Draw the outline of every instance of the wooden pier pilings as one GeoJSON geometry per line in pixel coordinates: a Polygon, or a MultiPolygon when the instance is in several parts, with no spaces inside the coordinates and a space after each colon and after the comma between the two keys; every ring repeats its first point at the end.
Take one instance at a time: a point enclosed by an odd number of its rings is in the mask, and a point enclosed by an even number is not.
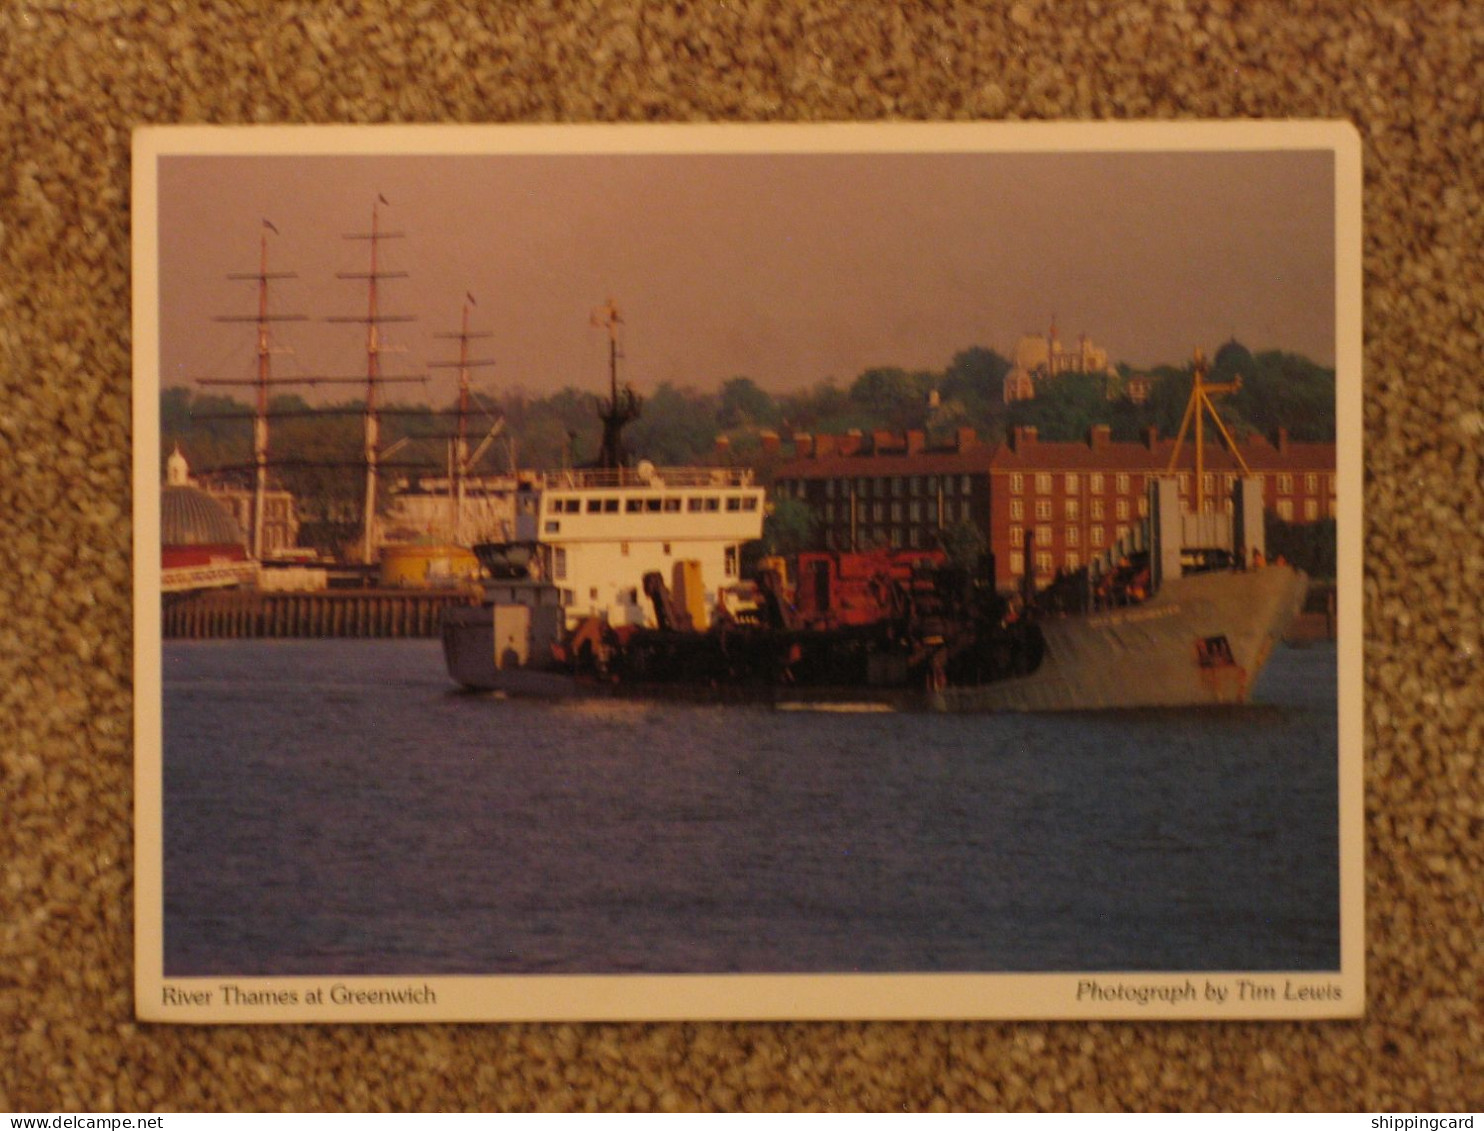
{"type": "Polygon", "coordinates": [[[168,639],[349,637],[354,638],[390,638],[433,637],[439,634],[443,609],[477,602],[477,595],[462,590],[417,591],[393,590],[336,590],[304,592],[214,591],[167,597],[162,610],[162,633],[168,639]]]}

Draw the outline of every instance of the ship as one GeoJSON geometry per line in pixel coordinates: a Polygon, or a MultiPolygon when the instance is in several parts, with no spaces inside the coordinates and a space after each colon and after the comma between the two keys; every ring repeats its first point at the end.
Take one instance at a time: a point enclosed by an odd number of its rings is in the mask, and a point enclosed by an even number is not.
{"type": "MultiPolygon", "coordinates": [[[[616,348],[611,352],[612,396],[599,406],[605,427],[602,457],[595,467],[525,475],[516,500],[515,538],[474,547],[483,569],[481,601],[444,612],[443,645],[449,676],[465,689],[543,696],[595,695],[760,702],[784,709],[994,711],[1059,711],[1247,704],[1266,661],[1303,605],[1309,583],[1303,571],[1265,558],[1262,479],[1248,474],[1235,478],[1229,503],[1197,496],[1193,513],[1185,509],[1174,477],[1179,442],[1168,475],[1148,483],[1148,519],[1105,555],[1037,590],[1028,538],[1024,589],[1017,593],[996,592],[989,572],[962,568],[941,552],[808,553],[791,562],[765,557],[749,579],[741,577],[742,548],[761,536],[766,494],[747,469],[627,467],[618,433],[639,411],[638,397],[616,384],[616,348]]],[[[1198,485],[1203,455],[1202,418],[1208,409],[1225,437],[1198,352],[1192,398],[1180,436],[1194,420],[1198,485]]]]}

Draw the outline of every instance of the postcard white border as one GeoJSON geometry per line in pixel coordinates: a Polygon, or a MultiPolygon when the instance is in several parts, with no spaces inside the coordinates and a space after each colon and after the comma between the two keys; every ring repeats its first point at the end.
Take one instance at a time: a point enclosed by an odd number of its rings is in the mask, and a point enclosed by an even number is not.
{"type": "Polygon", "coordinates": [[[132,177],[134,426],[135,836],[136,1011],[140,1020],[195,1023],[776,1019],[1108,1019],[1220,1020],[1354,1017],[1364,1013],[1362,346],[1361,148],[1359,135],[1347,122],[1242,122],[988,124],[348,126],[145,127],[134,132],[132,177]],[[1276,973],[879,974],[778,975],[166,978],[163,971],[162,705],[158,466],[159,400],[158,160],[178,155],[402,155],[764,153],[1261,151],[1330,150],[1335,154],[1339,709],[1340,971],[1276,973]],[[294,994],[294,1005],[224,1005],[228,984],[245,994],[294,994]]]}

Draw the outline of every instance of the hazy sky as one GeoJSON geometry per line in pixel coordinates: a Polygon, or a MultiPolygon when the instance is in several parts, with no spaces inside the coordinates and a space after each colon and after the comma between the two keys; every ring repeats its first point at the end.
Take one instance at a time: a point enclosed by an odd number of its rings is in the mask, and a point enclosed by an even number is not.
{"type": "MultiPolygon", "coordinates": [[[[383,195],[382,226],[406,236],[382,244],[383,268],[410,274],[382,286],[381,309],[417,318],[385,332],[406,354],[383,359],[385,373],[424,373],[429,362],[452,359],[457,345],[431,335],[457,330],[464,292],[475,295],[474,328],[494,334],[476,349],[499,364],[474,374],[478,385],[542,393],[567,385],[595,392],[606,386],[606,341],[588,314],[611,296],[624,314],[624,377],[646,392],[665,380],[706,390],[739,373],[776,393],[833,377],[846,384],[870,365],[941,369],[962,348],[981,344],[1009,355],[1021,333],[1045,330],[1053,314],[1066,341],[1084,332],[1115,359],[1138,366],[1185,361],[1198,344],[1210,352],[1232,335],[1253,349],[1282,348],[1333,365],[1335,353],[1334,170],[1329,151],[1227,153],[650,155],[646,156],[163,157],[159,163],[162,381],[167,384],[254,374],[254,330],[213,319],[255,312],[255,285],[224,276],[257,269],[262,219],[271,219],[270,270],[298,273],[273,289],[273,309],[310,318],[276,328],[275,374],[364,374],[364,329],[323,319],[366,312],[365,283],[337,280],[335,272],[367,270],[367,244],[342,235],[369,231],[372,202],[383,195]]],[[[413,385],[390,399],[447,401],[455,384],[451,371],[435,369],[426,393],[413,385]]]]}

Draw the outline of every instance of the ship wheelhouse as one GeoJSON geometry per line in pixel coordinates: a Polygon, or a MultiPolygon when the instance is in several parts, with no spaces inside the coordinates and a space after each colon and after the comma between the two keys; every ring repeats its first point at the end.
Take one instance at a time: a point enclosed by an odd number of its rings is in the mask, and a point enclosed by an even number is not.
{"type": "Polygon", "coordinates": [[[517,493],[514,543],[533,547],[531,570],[559,591],[569,627],[585,617],[598,616],[613,625],[654,626],[654,614],[641,590],[644,574],[658,571],[669,585],[682,562],[702,580],[705,610],[714,610],[721,591],[738,583],[742,545],[761,536],[765,493],[745,468],[656,468],[646,462],[635,469],[566,469],[532,476],[517,493]]]}

